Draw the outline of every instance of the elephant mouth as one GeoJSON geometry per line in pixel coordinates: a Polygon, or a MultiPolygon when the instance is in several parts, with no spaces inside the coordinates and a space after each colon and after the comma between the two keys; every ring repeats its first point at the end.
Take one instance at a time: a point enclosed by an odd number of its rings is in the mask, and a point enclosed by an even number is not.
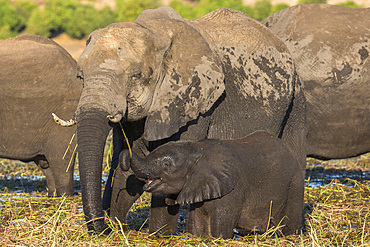
{"type": "Polygon", "coordinates": [[[151,179],[147,180],[145,185],[143,187],[144,191],[150,192],[151,191],[152,191],[162,183],[162,178],[157,178],[155,179],[151,179]]]}

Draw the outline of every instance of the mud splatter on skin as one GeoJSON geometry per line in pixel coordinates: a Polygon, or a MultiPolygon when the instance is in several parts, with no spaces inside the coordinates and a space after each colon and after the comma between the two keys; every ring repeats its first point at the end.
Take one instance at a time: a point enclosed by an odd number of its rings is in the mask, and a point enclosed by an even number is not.
{"type": "Polygon", "coordinates": [[[361,64],[365,63],[364,62],[364,60],[366,60],[369,56],[369,51],[364,47],[366,46],[362,46],[362,48],[357,52],[360,54],[361,58],[361,64]]]}
{"type": "Polygon", "coordinates": [[[281,53],[272,47],[266,48],[263,52],[255,53],[246,56],[248,47],[241,46],[237,47],[224,47],[220,48],[220,52],[222,52],[224,60],[224,72],[233,77],[234,84],[238,87],[239,90],[246,98],[251,97],[258,101],[262,101],[264,106],[269,106],[272,101],[277,101],[281,100],[292,93],[292,89],[291,85],[292,81],[291,75],[294,70],[290,56],[281,53]]]}
{"type": "Polygon", "coordinates": [[[342,70],[338,70],[337,68],[333,68],[332,72],[333,74],[333,83],[336,83],[341,84],[345,82],[348,77],[352,72],[353,70],[351,66],[347,63],[345,63],[342,70]]]}

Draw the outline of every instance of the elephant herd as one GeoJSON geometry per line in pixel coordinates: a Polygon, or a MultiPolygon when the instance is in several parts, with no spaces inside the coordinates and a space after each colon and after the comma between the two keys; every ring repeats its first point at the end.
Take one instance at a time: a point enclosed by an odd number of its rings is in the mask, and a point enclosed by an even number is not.
{"type": "Polygon", "coordinates": [[[0,126],[0,157],[35,162],[46,175],[49,196],[73,195],[73,165],[68,167],[74,153],[65,151],[72,136],[76,132],[83,207],[89,231],[104,232],[107,228],[103,218],[105,210],[114,219],[124,222],[131,206],[144,191],[152,192],[149,231],[168,234],[176,233],[179,204],[191,204],[188,231],[200,236],[232,237],[232,228],[250,231],[263,231],[285,218],[283,234],[298,233],[302,227],[303,196],[306,156],[322,159],[347,158],[370,152],[370,8],[357,9],[321,4],[292,6],[274,14],[260,23],[241,12],[230,9],[218,9],[196,20],[183,19],[174,9],[167,7],[143,11],[133,22],[115,23],[90,34],[84,51],[76,62],[64,49],[49,39],[37,36],[27,35],[0,41],[0,126]],[[103,197],[101,197],[102,162],[106,137],[113,128],[113,158],[103,197]],[[77,126],[77,128],[61,128],[54,121],[63,126],[77,126]],[[270,223],[269,211],[275,215],[270,223]]]}

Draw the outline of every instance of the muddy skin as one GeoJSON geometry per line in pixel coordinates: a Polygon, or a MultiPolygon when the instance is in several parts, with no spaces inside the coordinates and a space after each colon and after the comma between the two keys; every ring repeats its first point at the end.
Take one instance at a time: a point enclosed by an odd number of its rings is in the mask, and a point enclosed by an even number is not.
{"type": "Polygon", "coordinates": [[[54,123],[52,116],[53,111],[64,119],[74,115],[82,89],[82,83],[76,76],[77,63],[63,48],[53,41],[47,38],[31,35],[23,35],[16,38],[0,40],[0,123],[1,127],[0,136],[0,157],[28,162],[33,161],[40,167],[46,177],[49,196],[73,195],[73,179],[74,165],[73,150],[76,144],[76,138],[73,142],[64,159],[63,157],[76,127],[63,128],[54,123]],[[69,169],[68,165],[71,159],[73,160],[69,169]]]}
{"type": "Polygon", "coordinates": [[[305,88],[305,96],[307,100],[307,155],[313,157],[324,160],[330,159],[347,158],[370,152],[370,60],[369,56],[370,48],[370,8],[355,9],[346,7],[321,4],[314,4],[310,5],[299,5],[285,9],[268,17],[262,22],[285,43],[291,53],[299,75],[305,88]]]}
{"type": "MultiPolygon", "coordinates": [[[[289,51],[285,45],[264,26],[241,12],[228,9],[219,9],[197,20],[191,21],[183,19],[176,11],[169,7],[162,7],[157,9],[143,11],[134,22],[114,23],[105,28],[94,31],[89,37],[86,48],[78,62],[78,75],[83,78],[84,88],[76,112],[78,123],[77,131],[80,166],[84,171],[81,175],[82,194],[86,217],[90,219],[103,214],[103,210],[107,210],[111,217],[124,222],[129,208],[142,192],[142,182],[134,178],[132,170],[125,172],[119,186],[105,188],[102,208],[101,201],[100,171],[105,135],[112,126],[114,145],[112,167],[108,180],[110,185],[122,150],[127,148],[120,125],[116,123],[109,123],[109,119],[119,119],[134,152],[143,157],[167,142],[178,140],[198,140],[206,138],[213,138],[230,140],[244,137],[257,130],[266,130],[285,141],[301,165],[302,179],[305,171],[305,101],[298,76],[289,51]],[[97,138],[88,133],[98,133],[97,138]],[[126,203],[117,204],[118,200],[126,203]]],[[[155,232],[171,234],[176,233],[177,209],[166,205],[163,198],[154,194],[152,202],[150,232],[155,232]]],[[[100,231],[106,227],[101,221],[89,226],[89,229],[100,231]]]]}

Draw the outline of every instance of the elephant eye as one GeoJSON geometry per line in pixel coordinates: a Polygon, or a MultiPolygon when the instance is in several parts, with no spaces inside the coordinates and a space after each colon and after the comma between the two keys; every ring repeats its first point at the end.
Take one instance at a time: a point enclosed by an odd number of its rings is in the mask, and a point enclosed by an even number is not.
{"type": "Polygon", "coordinates": [[[80,69],[78,69],[77,74],[76,78],[77,76],[78,80],[79,78],[81,82],[82,82],[82,83],[84,87],[84,80],[83,71],[80,69]]]}
{"type": "Polygon", "coordinates": [[[171,160],[168,158],[164,158],[162,161],[163,166],[166,167],[170,167],[171,165],[171,160]]]}
{"type": "Polygon", "coordinates": [[[142,73],[143,72],[139,72],[134,74],[130,77],[134,80],[138,80],[142,78],[143,77],[144,77],[142,73]]]}

